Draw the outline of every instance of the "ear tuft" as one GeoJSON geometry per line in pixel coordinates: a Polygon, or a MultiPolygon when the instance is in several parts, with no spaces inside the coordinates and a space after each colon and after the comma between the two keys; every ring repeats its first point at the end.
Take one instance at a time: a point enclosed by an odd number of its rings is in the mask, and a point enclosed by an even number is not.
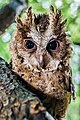
{"type": "Polygon", "coordinates": [[[31,13],[32,11],[32,7],[29,7],[28,9],[28,13],[31,13]]]}
{"type": "Polygon", "coordinates": [[[18,30],[21,30],[19,29],[23,28],[23,24],[19,16],[17,14],[15,20],[16,21],[18,30]]]}
{"type": "Polygon", "coordinates": [[[51,4],[50,9],[54,14],[54,8],[51,4]]]}
{"type": "Polygon", "coordinates": [[[61,10],[60,9],[56,9],[55,12],[53,6],[51,6],[50,10],[51,8],[50,16],[49,16],[51,28],[53,32],[54,35],[60,36],[62,33],[64,37],[65,35],[65,24],[67,20],[66,19],[63,21],[62,22],[62,17],[61,10]]]}
{"type": "Polygon", "coordinates": [[[28,10],[27,15],[28,17],[32,17],[32,7],[29,7],[28,10]]]}
{"type": "Polygon", "coordinates": [[[67,21],[67,19],[65,19],[61,24],[61,25],[65,25],[67,21]]]}
{"type": "Polygon", "coordinates": [[[27,11],[26,19],[26,23],[27,27],[29,27],[30,28],[34,22],[34,15],[32,9],[32,7],[29,7],[27,11]]]}

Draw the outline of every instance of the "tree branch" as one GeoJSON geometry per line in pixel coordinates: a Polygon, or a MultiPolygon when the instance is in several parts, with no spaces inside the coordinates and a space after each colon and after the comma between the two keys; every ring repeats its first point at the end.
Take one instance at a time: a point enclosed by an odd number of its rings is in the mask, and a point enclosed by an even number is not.
{"type": "Polygon", "coordinates": [[[25,8],[27,8],[28,2],[28,0],[22,0],[24,1],[18,0],[11,0],[11,2],[3,7],[3,8],[0,9],[0,35],[5,32],[5,29],[9,27],[9,25],[13,23],[15,19],[16,14],[20,15],[25,8]]]}

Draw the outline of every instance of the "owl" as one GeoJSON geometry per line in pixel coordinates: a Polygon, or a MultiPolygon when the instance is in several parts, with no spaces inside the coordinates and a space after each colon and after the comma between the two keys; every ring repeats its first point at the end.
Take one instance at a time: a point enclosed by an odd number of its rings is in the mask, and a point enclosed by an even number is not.
{"type": "Polygon", "coordinates": [[[49,14],[43,14],[35,15],[33,12],[32,7],[28,8],[27,13],[26,11],[24,20],[21,20],[18,16],[16,17],[17,27],[17,31],[16,31],[10,44],[11,60],[12,70],[16,73],[21,77],[29,84],[38,90],[45,94],[46,97],[41,98],[43,104],[49,112],[55,119],[56,120],[61,120],[65,119],[67,109],[72,95],[74,99],[74,87],[71,78],[71,73],[69,59],[70,59],[71,51],[70,42],[67,37],[66,32],[65,26],[66,20],[62,20],[62,15],[60,10],[54,10],[53,6],[51,6],[49,14]]]}

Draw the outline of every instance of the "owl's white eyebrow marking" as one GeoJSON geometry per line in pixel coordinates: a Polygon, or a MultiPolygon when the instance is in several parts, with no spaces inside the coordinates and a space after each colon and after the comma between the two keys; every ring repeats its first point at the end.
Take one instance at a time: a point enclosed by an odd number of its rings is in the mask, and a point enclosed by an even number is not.
{"type": "Polygon", "coordinates": [[[55,39],[59,36],[56,35],[51,36],[55,39]]]}
{"type": "Polygon", "coordinates": [[[39,45],[41,44],[39,44],[35,41],[33,39],[33,42],[37,44],[37,46],[38,44],[40,48],[45,49],[47,47],[44,47],[44,48],[39,45]]]}
{"type": "Polygon", "coordinates": [[[52,39],[57,39],[58,35],[51,35],[49,39],[51,40],[52,39]]]}
{"type": "Polygon", "coordinates": [[[38,42],[37,44],[37,42],[33,40],[33,42],[40,46],[38,42]]]}
{"type": "MultiPolygon", "coordinates": [[[[46,40],[43,34],[38,34],[41,36],[39,37],[45,39],[45,40],[47,43],[54,39],[54,40],[57,39],[58,35],[53,35],[47,36],[47,38],[46,40]]],[[[33,39],[33,42],[37,45],[42,48],[44,47],[41,47],[41,45],[33,39]]],[[[34,35],[34,31],[32,30],[31,31],[34,35]]],[[[46,44],[44,48],[46,48],[46,45],[48,44],[46,44]]]]}

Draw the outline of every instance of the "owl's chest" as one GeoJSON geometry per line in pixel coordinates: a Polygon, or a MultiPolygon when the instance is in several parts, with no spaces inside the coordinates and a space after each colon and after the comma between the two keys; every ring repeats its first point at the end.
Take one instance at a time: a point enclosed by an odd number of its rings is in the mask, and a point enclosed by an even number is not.
{"type": "Polygon", "coordinates": [[[48,95],[59,98],[64,97],[64,96],[66,92],[67,83],[68,79],[67,79],[66,75],[63,75],[65,74],[58,72],[60,71],[52,72],[42,72],[44,73],[36,72],[36,73],[29,71],[25,71],[27,72],[20,72],[20,75],[24,80],[37,89],[48,95]]]}

